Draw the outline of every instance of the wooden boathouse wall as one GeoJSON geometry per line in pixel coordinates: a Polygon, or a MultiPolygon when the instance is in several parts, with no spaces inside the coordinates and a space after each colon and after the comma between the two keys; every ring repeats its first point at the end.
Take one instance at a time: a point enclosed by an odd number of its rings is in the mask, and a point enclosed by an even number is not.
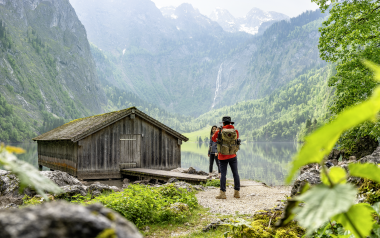
{"type": "Polygon", "coordinates": [[[63,141],[38,141],[38,164],[52,169],[57,170],[63,171],[75,176],[77,175],[76,171],[77,157],[77,144],[69,140],[63,141]]]}
{"type": "Polygon", "coordinates": [[[161,170],[170,170],[181,166],[181,142],[189,140],[179,133],[171,129],[135,108],[131,108],[124,110],[96,116],[75,120],[33,139],[38,142],[38,164],[52,169],[64,171],[81,179],[101,179],[122,178],[121,169],[139,168],[161,170]]]}
{"type": "Polygon", "coordinates": [[[121,178],[120,168],[133,168],[138,167],[151,169],[168,170],[181,167],[181,152],[180,145],[177,138],[167,133],[163,130],[146,121],[138,116],[133,119],[127,117],[79,141],[78,142],[78,159],[77,174],[79,178],[89,179],[94,178],[121,178]],[[134,143],[138,144],[130,146],[138,148],[125,151],[121,147],[125,143],[134,143]],[[132,136],[139,139],[130,142],[121,140],[128,136],[132,136]],[[134,158],[129,161],[125,160],[127,158],[134,158]],[[136,162],[136,166],[132,165],[136,162]]]}

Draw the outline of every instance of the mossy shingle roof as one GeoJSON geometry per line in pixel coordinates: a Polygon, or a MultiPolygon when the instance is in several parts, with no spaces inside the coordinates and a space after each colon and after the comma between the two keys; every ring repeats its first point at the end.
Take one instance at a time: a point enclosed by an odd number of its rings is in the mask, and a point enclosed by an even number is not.
{"type": "Polygon", "coordinates": [[[100,130],[109,125],[114,123],[127,116],[134,113],[147,121],[171,134],[179,139],[184,141],[188,141],[188,138],[179,133],[160,122],[151,117],[134,107],[112,112],[74,120],[54,129],[32,139],[35,141],[45,141],[66,140],[77,141],[90,135],[100,130]]]}

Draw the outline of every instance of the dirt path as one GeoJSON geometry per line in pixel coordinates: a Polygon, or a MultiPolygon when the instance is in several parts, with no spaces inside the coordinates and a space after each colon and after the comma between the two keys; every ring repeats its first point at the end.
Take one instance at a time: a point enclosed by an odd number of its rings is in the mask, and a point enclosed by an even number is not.
{"type": "Polygon", "coordinates": [[[278,204],[281,200],[285,200],[285,196],[288,196],[290,194],[291,186],[281,186],[269,187],[265,186],[261,183],[256,182],[252,181],[241,181],[241,185],[240,194],[241,198],[239,200],[233,197],[234,190],[232,185],[228,186],[226,194],[228,199],[214,199],[219,193],[219,188],[212,189],[206,190],[208,191],[199,192],[196,196],[200,205],[207,208],[210,208],[209,212],[213,213],[222,214],[236,214],[237,211],[240,214],[252,214],[256,211],[261,210],[267,208],[272,208],[278,204]]]}

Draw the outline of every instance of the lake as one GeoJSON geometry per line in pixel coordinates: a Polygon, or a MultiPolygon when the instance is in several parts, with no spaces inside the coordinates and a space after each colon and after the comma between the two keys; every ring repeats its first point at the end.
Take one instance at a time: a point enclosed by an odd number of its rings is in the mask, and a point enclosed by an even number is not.
{"type": "MultiPolygon", "coordinates": [[[[269,185],[280,185],[284,184],[284,180],[288,172],[289,167],[289,163],[294,155],[297,151],[297,144],[293,143],[274,143],[264,142],[262,143],[243,143],[239,152],[237,153],[238,159],[239,174],[241,179],[249,179],[264,182],[269,185]]],[[[209,159],[207,155],[208,148],[208,144],[202,144],[187,142],[182,145],[182,167],[184,168],[193,167],[198,170],[202,170],[208,173],[209,165],[209,159]]],[[[21,147],[27,151],[25,154],[18,155],[19,159],[26,161],[38,168],[37,149],[37,143],[20,143],[11,145],[21,147]]],[[[232,174],[230,169],[228,169],[227,176],[228,178],[232,178],[232,174]]],[[[214,170],[218,169],[214,163],[214,170]]]]}

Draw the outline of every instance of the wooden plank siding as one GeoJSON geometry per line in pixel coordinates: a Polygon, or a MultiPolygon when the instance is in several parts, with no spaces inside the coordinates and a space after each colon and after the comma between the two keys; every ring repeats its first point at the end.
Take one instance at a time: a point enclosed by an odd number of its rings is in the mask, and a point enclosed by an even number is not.
{"type": "Polygon", "coordinates": [[[137,135],[141,136],[141,152],[140,167],[148,169],[170,170],[181,166],[181,159],[180,146],[178,143],[178,138],[138,116],[134,115],[126,117],[78,141],[78,152],[77,174],[78,178],[85,179],[118,178],[122,176],[120,172],[120,165],[123,161],[121,158],[120,139],[127,138],[131,135],[137,135]]]}
{"type": "Polygon", "coordinates": [[[43,166],[48,167],[54,170],[58,170],[66,172],[74,176],[78,175],[77,174],[77,170],[76,166],[77,162],[77,143],[68,140],[66,141],[38,141],[38,164],[43,166]]]}

